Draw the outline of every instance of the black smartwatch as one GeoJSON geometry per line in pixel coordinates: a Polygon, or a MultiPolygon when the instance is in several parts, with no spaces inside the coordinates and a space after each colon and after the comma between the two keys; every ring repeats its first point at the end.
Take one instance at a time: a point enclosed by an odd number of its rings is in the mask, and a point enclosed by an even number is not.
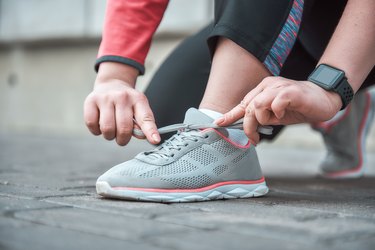
{"type": "Polygon", "coordinates": [[[308,78],[308,81],[312,82],[325,89],[329,91],[333,91],[339,94],[342,100],[343,105],[341,110],[345,108],[350,102],[353,99],[354,93],[352,88],[348,82],[344,71],[338,69],[334,67],[330,66],[326,64],[320,64],[310,75],[308,78]]]}

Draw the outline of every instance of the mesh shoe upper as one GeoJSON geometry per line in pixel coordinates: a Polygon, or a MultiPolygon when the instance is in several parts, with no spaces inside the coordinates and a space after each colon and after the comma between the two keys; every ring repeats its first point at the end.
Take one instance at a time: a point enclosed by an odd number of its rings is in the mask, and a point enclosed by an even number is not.
{"type": "MultiPolygon", "coordinates": [[[[140,153],[133,159],[118,165],[114,167],[101,176],[97,181],[106,181],[110,186],[115,187],[156,188],[167,189],[191,189],[200,188],[220,182],[228,181],[257,180],[263,177],[255,150],[251,145],[244,146],[237,146],[231,142],[226,138],[227,134],[225,129],[207,129],[205,130],[198,130],[180,131],[171,138],[158,147],[153,150],[140,153]]],[[[186,115],[184,123],[192,124],[206,122],[212,122],[212,119],[199,111],[195,109],[189,109],[186,115]]]]}

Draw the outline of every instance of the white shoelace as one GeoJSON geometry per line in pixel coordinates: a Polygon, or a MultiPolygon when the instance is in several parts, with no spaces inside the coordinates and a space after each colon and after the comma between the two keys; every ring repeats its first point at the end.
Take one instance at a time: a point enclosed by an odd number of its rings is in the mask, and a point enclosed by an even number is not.
{"type": "MultiPolygon", "coordinates": [[[[217,129],[217,128],[238,129],[243,129],[243,119],[241,119],[237,121],[228,126],[223,127],[219,126],[218,125],[213,123],[205,124],[186,124],[182,123],[170,125],[163,127],[158,129],[158,133],[163,134],[187,129],[188,130],[193,130],[211,128],[217,129]]],[[[259,126],[257,130],[260,133],[268,135],[271,135],[273,130],[272,126],[259,126]]],[[[142,130],[138,129],[133,129],[133,135],[141,137],[145,136],[142,130]]],[[[133,119],[133,122],[138,125],[135,119],[133,119]]]]}
{"type": "MultiPolygon", "coordinates": [[[[213,123],[207,124],[185,124],[183,123],[166,126],[158,129],[158,132],[161,134],[177,131],[177,134],[173,135],[170,139],[166,140],[163,144],[153,150],[143,153],[146,155],[153,156],[157,158],[162,158],[166,159],[174,156],[175,151],[180,151],[184,147],[189,145],[187,141],[192,141],[197,142],[200,138],[204,138],[207,136],[202,134],[198,131],[199,129],[214,128],[239,129],[243,129],[243,119],[241,119],[228,126],[221,127],[213,123]]],[[[273,129],[271,126],[259,126],[257,131],[260,133],[270,135],[273,129]]],[[[143,137],[144,133],[139,129],[133,129],[133,134],[137,136],[143,137]]],[[[134,123],[137,124],[137,123],[134,118],[134,123]]]]}

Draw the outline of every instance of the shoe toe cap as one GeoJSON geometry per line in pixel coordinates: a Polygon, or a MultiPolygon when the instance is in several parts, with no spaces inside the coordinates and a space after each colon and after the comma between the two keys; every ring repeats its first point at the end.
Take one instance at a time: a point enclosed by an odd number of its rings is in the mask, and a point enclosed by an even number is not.
{"type": "Polygon", "coordinates": [[[159,167],[159,166],[147,164],[143,162],[135,159],[119,164],[113,167],[103,174],[98,178],[96,183],[102,182],[106,182],[108,184],[112,187],[141,187],[150,185],[156,183],[158,183],[154,185],[159,185],[160,181],[158,177],[152,178],[141,175],[147,172],[159,167]]]}
{"type": "Polygon", "coordinates": [[[127,179],[131,178],[131,174],[135,176],[136,176],[136,171],[132,171],[132,167],[135,164],[131,164],[133,160],[131,161],[125,162],[117,165],[113,167],[98,177],[97,182],[104,182],[108,183],[111,187],[117,186],[121,186],[126,185],[127,179]]]}

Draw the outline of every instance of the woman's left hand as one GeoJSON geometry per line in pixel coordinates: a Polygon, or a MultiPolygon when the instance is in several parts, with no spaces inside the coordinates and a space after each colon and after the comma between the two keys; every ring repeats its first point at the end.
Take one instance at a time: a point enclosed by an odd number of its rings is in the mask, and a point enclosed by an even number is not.
{"type": "Polygon", "coordinates": [[[215,123],[221,126],[227,126],[241,118],[244,117],[244,131],[253,144],[259,143],[259,135],[256,128],[260,125],[284,125],[300,123],[325,121],[333,117],[342,108],[342,102],[340,96],[334,92],[325,90],[319,86],[309,81],[296,81],[280,77],[267,77],[255,88],[247,94],[241,103],[228,112],[221,118],[217,119],[215,123]]]}

